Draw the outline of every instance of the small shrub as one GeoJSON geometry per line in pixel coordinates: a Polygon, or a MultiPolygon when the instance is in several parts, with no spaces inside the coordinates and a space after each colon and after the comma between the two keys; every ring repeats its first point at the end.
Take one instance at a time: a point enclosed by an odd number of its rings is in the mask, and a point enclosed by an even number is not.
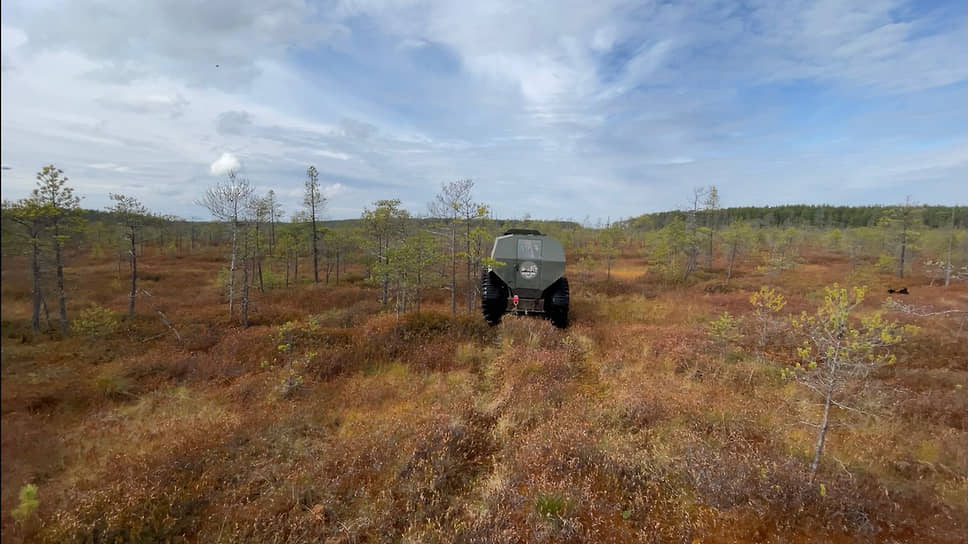
{"type": "Polygon", "coordinates": [[[115,312],[93,303],[91,306],[81,311],[77,318],[73,319],[72,326],[75,335],[88,338],[97,338],[106,336],[112,334],[117,331],[119,324],[115,312]]]}
{"type": "Polygon", "coordinates": [[[897,259],[893,256],[881,254],[874,266],[878,272],[887,274],[891,273],[897,269],[897,259]]]}
{"type": "Polygon", "coordinates": [[[500,353],[497,349],[490,347],[482,347],[472,342],[464,342],[457,346],[454,357],[459,366],[466,367],[476,370],[482,369],[485,365],[497,359],[500,353]]]}
{"type": "Polygon", "coordinates": [[[545,519],[557,519],[562,517],[565,513],[568,506],[568,502],[566,498],[556,493],[543,493],[538,495],[535,501],[535,506],[536,510],[541,517],[545,519]]]}
{"type": "Polygon", "coordinates": [[[729,344],[736,341],[742,336],[738,330],[738,320],[726,311],[721,316],[707,325],[707,333],[720,350],[722,359],[725,361],[729,348],[729,344]]]}
{"type": "Polygon", "coordinates": [[[96,242],[92,244],[90,255],[92,259],[101,259],[104,255],[104,251],[102,245],[96,242]]]}
{"type": "Polygon", "coordinates": [[[108,398],[114,400],[120,400],[135,397],[132,391],[133,387],[133,381],[122,375],[107,375],[97,379],[95,385],[98,391],[108,398]]]}
{"type": "Polygon", "coordinates": [[[786,300],[784,296],[772,288],[762,285],[758,292],[754,293],[749,300],[754,309],[753,313],[754,317],[758,324],[759,342],[761,348],[765,346],[771,335],[778,329],[781,324],[778,314],[786,306],[786,300]]]}
{"type": "Polygon", "coordinates": [[[761,236],[765,247],[761,254],[762,264],[756,267],[757,271],[771,276],[783,271],[795,268],[799,261],[798,241],[799,233],[793,228],[773,229],[762,231],[761,236]]]}
{"type": "Polygon", "coordinates": [[[32,484],[27,484],[21,488],[19,495],[19,504],[11,513],[12,517],[19,523],[23,523],[32,515],[39,505],[39,500],[37,496],[38,489],[36,485],[32,484]]]}
{"type": "Polygon", "coordinates": [[[447,333],[453,328],[454,323],[450,316],[436,312],[424,312],[417,314],[418,313],[407,314],[403,317],[398,327],[399,334],[401,339],[408,342],[422,341],[426,341],[447,333]]]}
{"type": "Polygon", "coordinates": [[[299,374],[292,372],[290,372],[282,381],[280,385],[280,393],[283,398],[289,398],[301,388],[303,383],[303,377],[299,374]]]}

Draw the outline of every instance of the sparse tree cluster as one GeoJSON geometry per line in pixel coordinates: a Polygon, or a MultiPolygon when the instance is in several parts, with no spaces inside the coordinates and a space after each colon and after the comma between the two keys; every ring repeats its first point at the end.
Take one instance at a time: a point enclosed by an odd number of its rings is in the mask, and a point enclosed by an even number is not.
{"type": "MultiPolygon", "coordinates": [[[[228,263],[221,276],[230,318],[247,325],[255,294],[308,281],[318,285],[345,282],[349,270],[353,281],[365,279],[379,286],[381,305],[390,311],[419,309],[428,294],[448,293],[451,313],[477,311],[479,269],[488,265],[489,242],[506,227],[490,218],[490,208],[473,197],[474,182],[468,178],[444,184],[429,206],[430,217],[412,217],[397,199],[380,199],[364,211],[358,225],[333,227],[324,220],[327,202],[317,168],[307,167],[301,206],[288,222],[275,191],[257,194],[251,182],[239,172],[230,172],[196,201],[213,215],[215,222],[186,221],[152,214],[143,203],[130,195],[111,194],[112,205],[102,212],[82,211],[61,170],[49,165],[38,174],[38,187],[28,199],[4,204],[5,223],[15,226],[8,235],[29,259],[32,281],[32,327],[37,331],[52,308],[63,333],[69,332],[64,271],[67,239],[84,239],[95,259],[104,255],[105,247],[118,247],[118,279],[122,279],[122,263],[127,262],[129,279],[127,315],[136,315],[142,259],[153,248],[160,257],[207,248],[226,252],[228,263]],[[308,263],[312,264],[311,280],[305,276],[308,263]]],[[[656,214],[584,228],[573,222],[543,222],[539,228],[567,244],[571,262],[587,285],[600,273],[608,283],[614,279],[613,269],[618,256],[644,253],[650,269],[665,281],[678,284],[718,279],[727,290],[738,275],[772,276],[799,265],[803,247],[848,256],[853,272],[891,271],[900,279],[919,271],[932,282],[948,285],[968,263],[964,225],[968,216],[961,207],[921,207],[908,199],[903,205],[883,208],[789,207],[765,208],[723,208],[717,186],[694,188],[685,211],[656,214]],[[794,225],[845,225],[825,231],[797,229],[794,225]]],[[[526,227],[535,223],[528,216],[514,225],[526,227]]],[[[586,287],[576,285],[576,292],[585,292],[586,287]]]]}
{"type": "Polygon", "coordinates": [[[30,196],[15,203],[4,203],[4,215],[20,227],[20,233],[30,252],[32,287],[32,308],[31,325],[34,332],[40,332],[40,314],[43,307],[49,325],[50,320],[45,293],[45,270],[49,257],[53,258],[55,277],[54,287],[57,297],[60,333],[67,337],[70,329],[67,311],[67,293],[64,273],[66,244],[77,234],[81,227],[79,212],[80,197],[75,196],[63,171],[52,165],[47,165],[36,176],[37,184],[30,196]]]}

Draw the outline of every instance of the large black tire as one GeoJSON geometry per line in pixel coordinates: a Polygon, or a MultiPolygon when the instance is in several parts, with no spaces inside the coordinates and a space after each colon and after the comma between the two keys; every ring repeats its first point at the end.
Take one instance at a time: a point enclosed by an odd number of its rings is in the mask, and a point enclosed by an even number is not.
{"type": "Polygon", "coordinates": [[[556,328],[567,328],[569,321],[569,307],[570,299],[569,286],[567,278],[562,277],[546,291],[545,300],[545,304],[546,314],[556,328]]]}
{"type": "Polygon", "coordinates": [[[485,270],[482,273],[481,286],[481,303],[482,313],[487,323],[491,325],[499,324],[506,310],[508,295],[508,289],[504,282],[491,271],[485,270]]]}

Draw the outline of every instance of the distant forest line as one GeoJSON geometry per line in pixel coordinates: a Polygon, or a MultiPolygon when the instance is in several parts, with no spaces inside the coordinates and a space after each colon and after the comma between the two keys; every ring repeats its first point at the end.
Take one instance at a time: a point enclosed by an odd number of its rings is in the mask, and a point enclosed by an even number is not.
{"type": "MultiPolygon", "coordinates": [[[[697,213],[705,217],[713,217],[715,223],[723,225],[736,221],[748,221],[760,226],[835,228],[873,227],[887,217],[896,206],[781,205],[777,206],[754,206],[732,207],[713,210],[702,210],[697,213]]],[[[968,206],[916,205],[923,221],[923,226],[930,228],[942,228],[952,226],[959,228],[968,228],[968,206]]],[[[643,214],[635,217],[614,222],[613,225],[636,230],[660,230],[677,218],[685,219],[689,212],[684,209],[643,214]]],[[[548,226],[554,229],[576,229],[582,226],[579,222],[567,220],[511,219],[491,219],[492,223],[508,227],[533,226],[548,226]]],[[[363,219],[322,220],[319,225],[329,228],[347,228],[360,227],[363,219]]],[[[81,210],[81,215],[88,221],[113,222],[110,212],[99,210],[81,210]]],[[[162,221],[197,223],[211,223],[216,221],[190,221],[171,216],[157,218],[162,221]]],[[[438,222],[438,218],[412,218],[417,222],[438,222]]],[[[600,228],[607,225],[596,225],[600,228]]]]}
{"type": "MultiPolygon", "coordinates": [[[[701,215],[712,214],[723,222],[748,221],[764,226],[835,228],[871,227],[887,217],[898,206],[843,206],[821,205],[783,205],[781,206],[755,206],[737,207],[700,211],[701,215]]],[[[968,206],[914,205],[920,211],[924,226],[931,228],[951,227],[952,213],[954,213],[954,226],[959,229],[968,226],[968,206]]],[[[685,218],[688,212],[683,210],[669,211],[645,214],[621,222],[634,229],[649,230],[661,229],[677,218],[685,218]]]]}

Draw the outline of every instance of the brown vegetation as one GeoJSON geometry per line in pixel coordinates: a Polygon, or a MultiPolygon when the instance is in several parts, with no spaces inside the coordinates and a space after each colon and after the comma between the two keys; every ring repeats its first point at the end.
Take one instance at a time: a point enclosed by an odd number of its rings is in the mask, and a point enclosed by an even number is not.
{"type": "MultiPolygon", "coordinates": [[[[363,285],[358,270],[338,287],[310,283],[252,294],[249,328],[227,316],[216,280],[223,261],[206,253],[147,256],[139,264],[139,280],[184,339],[179,342],[145,303],[133,318],[119,317],[128,304],[127,277],[115,274],[115,261],[71,254],[66,270],[70,316],[94,304],[119,312],[117,328],[95,338],[31,332],[30,265],[22,258],[3,258],[2,511],[3,542],[814,542],[897,541],[963,542],[965,531],[965,334],[958,317],[890,315],[921,330],[896,347],[897,363],[879,370],[857,400],[865,415],[838,409],[822,464],[812,483],[810,470],[815,434],[798,422],[818,417],[815,398],[780,375],[797,357],[789,329],[775,332],[763,343],[748,299],[765,283],[785,296],[784,317],[816,308],[824,284],[852,283],[861,272],[872,290],[861,311],[877,310],[893,282],[889,274],[859,268],[819,250],[800,251],[801,266],[766,272],[736,261],[728,289],[722,286],[728,258],[671,286],[630,248],[605,270],[591,269],[573,291],[571,328],[562,331],[539,319],[509,317],[492,329],[477,314],[450,316],[450,293],[428,288],[420,314],[381,312],[381,287],[363,285]],[[724,353],[707,336],[706,325],[726,311],[738,318],[741,335],[724,353]],[[37,511],[16,521],[12,512],[26,483],[37,485],[37,511]]],[[[964,284],[944,288],[906,276],[912,294],[904,301],[939,308],[965,308],[964,284]]]]}

